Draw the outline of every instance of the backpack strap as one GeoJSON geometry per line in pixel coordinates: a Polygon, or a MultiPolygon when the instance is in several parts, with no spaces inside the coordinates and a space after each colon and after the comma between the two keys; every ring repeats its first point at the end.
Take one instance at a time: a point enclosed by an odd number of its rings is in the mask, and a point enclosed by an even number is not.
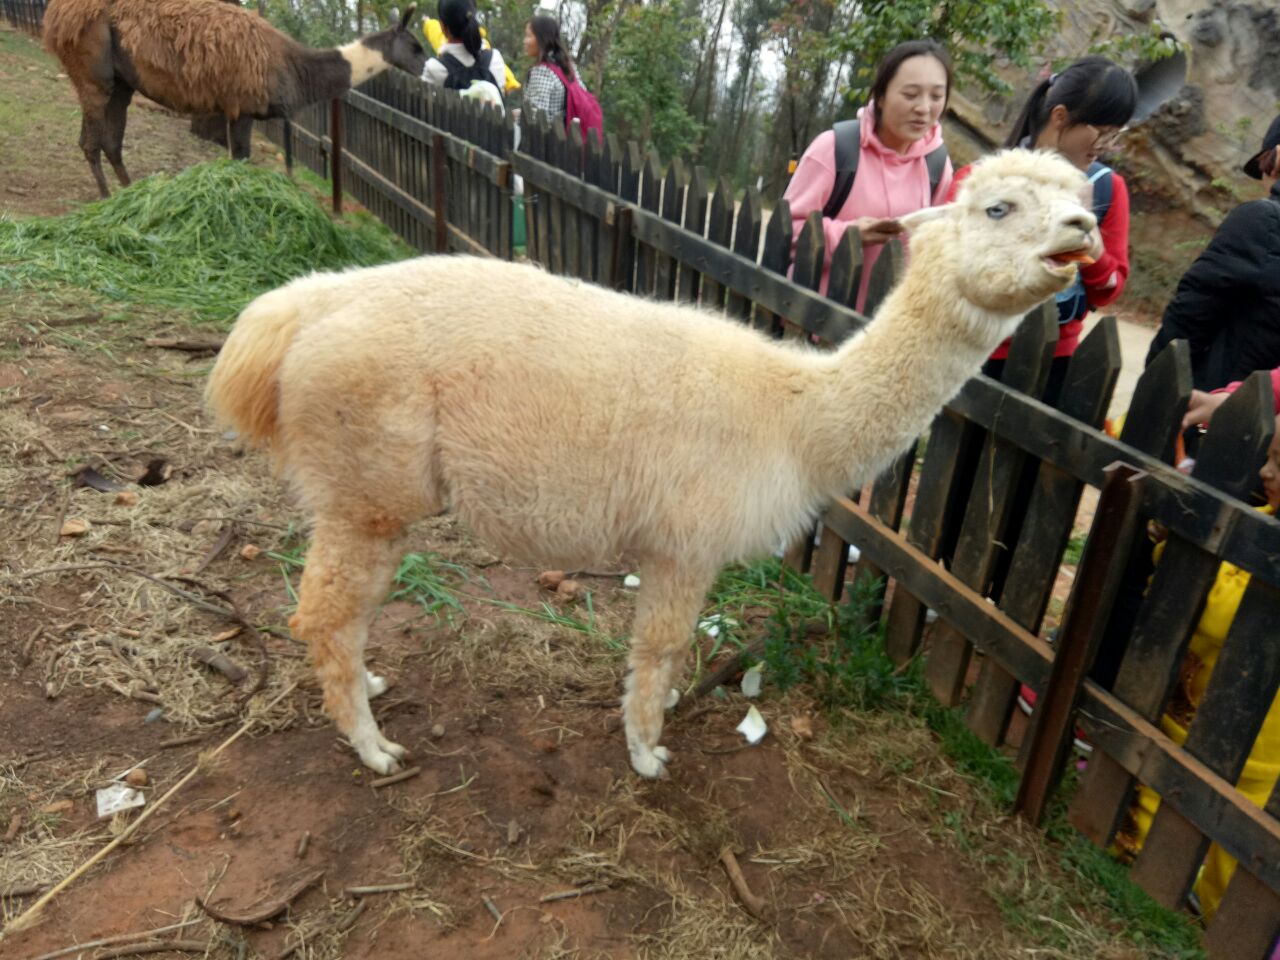
{"type": "Polygon", "coordinates": [[[928,173],[930,190],[929,195],[930,204],[932,203],[937,194],[949,157],[945,144],[941,144],[926,156],[926,165],[928,173]]]}
{"type": "Polygon", "coordinates": [[[1100,225],[1109,211],[1113,195],[1113,183],[1114,171],[1109,167],[1095,160],[1086,171],[1089,184],[1093,186],[1093,212],[1100,225]]]}
{"type": "Polygon", "coordinates": [[[860,157],[860,119],[837,121],[833,126],[835,141],[835,161],[836,169],[832,191],[822,213],[823,218],[832,219],[837,215],[846,201],[852,188],[860,157]]]}

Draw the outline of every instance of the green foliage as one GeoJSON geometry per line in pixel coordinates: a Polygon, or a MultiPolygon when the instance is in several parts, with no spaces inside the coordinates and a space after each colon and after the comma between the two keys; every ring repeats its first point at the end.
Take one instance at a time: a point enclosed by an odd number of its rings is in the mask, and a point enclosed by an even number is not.
{"type": "Polygon", "coordinates": [[[313,47],[330,47],[344,43],[354,38],[358,32],[355,21],[355,5],[342,0],[263,0],[262,9],[264,16],[274,25],[300,42],[313,47]]]}
{"type": "Polygon", "coordinates": [[[384,227],[365,214],[334,221],[303,189],[284,175],[240,162],[220,160],[192,167],[172,177],[160,174],[145,178],[105,200],[91,203],[61,217],[0,221],[0,260],[9,264],[0,275],[0,286],[68,284],[112,299],[189,310],[200,320],[227,322],[255,296],[314,270],[377,264],[407,257],[411,252],[384,227]]]}
{"type": "Polygon", "coordinates": [[[832,38],[835,50],[855,57],[849,93],[861,100],[871,82],[877,61],[898,43],[927,36],[944,44],[953,56],[959,81],[971,81],[992,92],[1009,93],[1010,87],[994,70],[999,59],[1025,67],[1031,54],[1039,50],[1058,20],[1058,15],[1040,0],[870,0],[839,34],[832,38]]]}
{"type": "MultiPolygon", "coordinates": [[[[1118,61],[1135,61],[1143,63],[1152,63],[1171,56],[1178,51],[1179,45],[1175,39],[1166,35],[1164,30],[1159,23],[1153,22],[1146,31],[1119,35],[1095,40],[1088,49],[1090,53],[1103,55],[1118,61]]],[[[1061,62],[1056,61],[1054,66],[1065,66],[1072,58],[1064,58],[1061,62]]]]}
{"type": "Polygon", "coordinates": [[[696,141],[702,127],[690,114],[684,101],[691,58],[687,54],[699,29],[697,21],[685,15],[681,5],[671,0],[656,0],[652,3],[632,5],[622,13],[610,44],[600,97],[607,126],[623,138],[654,147],[665,157],[684,153],[696,141]]]}

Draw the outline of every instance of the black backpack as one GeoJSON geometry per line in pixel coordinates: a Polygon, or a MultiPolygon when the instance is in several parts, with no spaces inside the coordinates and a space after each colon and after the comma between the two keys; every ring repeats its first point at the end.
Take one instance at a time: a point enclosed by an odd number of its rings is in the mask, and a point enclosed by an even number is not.
{"type": "MultiPolygon", "coordinates": [[[[822,212],[822,216],[827,219],[835,218],[846,201],[852,188],[860,157],[860,119],[837,121],[833,126],[835,138],[835,155],[836,171],[832,192],[822,212]]],[[[934,149],[925,157],[930,183],[930,198],[935,197],[949,157],[944,144],[934,149]]]]}
{"type": "Polygon", "coordinates": [[[492,48],[482,50],[472,66],[465,66],[453,53],[447,53],[438,58],[447,70],[447,76],[444,82],[444,88],[462,91],[466,91],[474,80],[488,81],[498,87],[500,95],[504,93],[501,86],[495,83],[490,67],[493,52],[492,48]]]}

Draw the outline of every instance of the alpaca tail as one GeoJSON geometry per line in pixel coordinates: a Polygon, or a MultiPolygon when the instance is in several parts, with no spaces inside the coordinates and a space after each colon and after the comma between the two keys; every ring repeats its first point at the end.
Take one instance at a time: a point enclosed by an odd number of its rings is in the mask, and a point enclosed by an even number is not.
{"type": "Polygon", "coordinates": [[[286,287],[260,296],[242,312],[220,352],[206,388],[206,399],[219,423],[232,426],[249,445],[270,447],[277,438],[279,428],[280,366],[301,325],[300,302],[296,292],[286,287]]]}
{"type": "Polygon", "coordinates": [[[50,0],[43,18],[42,35],[45,48],[52,54],[62,59],[63,54],[76,48],[87,31],[96,24],[107,22],[109,0],[50,0]]]}

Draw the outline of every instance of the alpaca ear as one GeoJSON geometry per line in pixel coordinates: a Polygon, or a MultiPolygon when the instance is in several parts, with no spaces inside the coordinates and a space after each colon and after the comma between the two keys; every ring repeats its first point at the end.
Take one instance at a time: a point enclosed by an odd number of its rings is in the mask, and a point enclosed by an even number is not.
{"type": "Polygon", "coordinates": [[[908,233],[913,232],[925,223],[948,216],[954,205],[950,203],[938,206],[927,207],[897,218],[899,222],[908,233]]]}
{"type": "Polygon", "coordinates": [[[403,31],[407,30],[409,23],[413,16],[416,10],[416,5],[410,4],[405,10],[401,17],[399,24],[398,29],[403,31]]]}

